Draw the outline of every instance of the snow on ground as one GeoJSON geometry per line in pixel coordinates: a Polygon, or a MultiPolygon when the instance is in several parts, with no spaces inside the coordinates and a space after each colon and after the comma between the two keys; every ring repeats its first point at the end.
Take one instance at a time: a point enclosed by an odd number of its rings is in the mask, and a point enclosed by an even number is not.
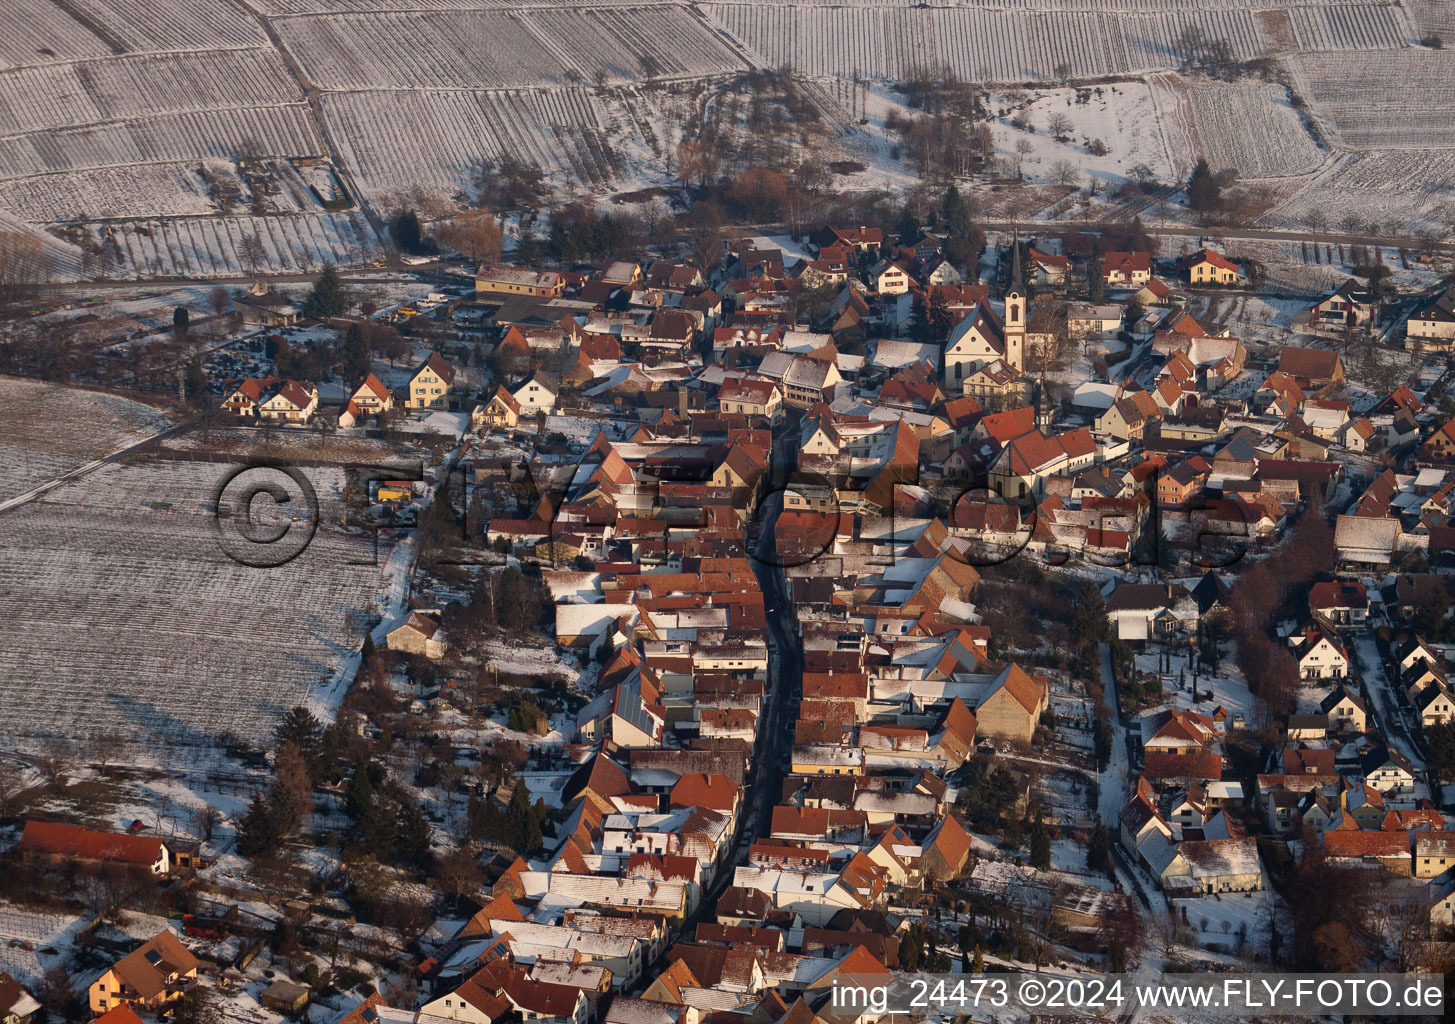
{"type": "Polygon", "coordinates": [[[41,485],[167,429],[172,422],[164,410],[113,394],[15,378],[0,378],[0,462],[6,466],[6,480],[0,487],[0,506],[41,485]]]}
{"type": "Polygon", "coordinates": [[[10,699],[0,706],[0,732],[6,743],[22,745],[55,732],[74,738],[112,729],[145,748],[167,747],[169,760],[220,746],[224,733],[255,739],[270,734],[275,718],[296,704],[314,704],[324,715],[361,640],[361,621],[402,601],[401,570],[374,566],[372,539],[342,534],[333,527],[342,515],[340,470],[309,469],[322,524],[298,557],[272,568],[245,566],[225,553],[214,505],[218,488],[235,466],[163,460],[108,466],[5,514],[7,536],[0,573],[29,583],[0,597],[0,608],[24,642],[8,644],[0,655],[0,670],[12,679],[10,699]],[[42,678],[26,670],[39,662],[49,667],[42,678]]]}
{"type": "Polygon", "coordinates": [[[1225,654],[1216,672],[1202,672],[1197,678],[1197,703],[1193,702],[1193,672],[1185,650],[1178,650],[1171,657],[1171,672],[1161,673],[1159,652],[1152,650],[1136,654],[1136,668],[1145,673],[1162,675],[1163,697],[1159,706],[1190,710],[1209,715],[1221,704],[1232,716],[1242,714],[1249,725],[1254,725],[1254,698],[1249,687],[1229,655],[1225,654]]]}
{"type": "Polygon", "coordinates": [[[557,648],[553,646],[543,646],[537,647],[491,641],[484,646],[484,652],[489,664],[501,672],[537,677],[550,676],[573,678],[576,671],[564,663],[557,648]]]}

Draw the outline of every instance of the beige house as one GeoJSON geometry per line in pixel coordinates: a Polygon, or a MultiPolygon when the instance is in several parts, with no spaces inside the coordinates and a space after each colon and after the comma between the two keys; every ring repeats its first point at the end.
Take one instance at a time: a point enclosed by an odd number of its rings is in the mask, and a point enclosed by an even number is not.
{"type": "Polygon", "coordinates": [[[533,375],[513,390],[512,396],[519,405],[522,413],[528,416],[540,413],[549,414],[553,411],[556,400],[556,391],[537,375],[533,375]]]}
{"type": "Polygon", "coordinates": [[[1363,699],[1341,687],[1337,688],[1320,703],[1320,710],[1328,716],[1329,731],[1335,733],[1363,733],[1367,730],[1368,712],[1363,699]]]}
{"type": "Polygon", "coordinates": [[[456,377],[456,371],[451,365],[436,353],[432,353],[416,370],[409,381],[406,407],[410,409],[442,409],[448,407],[450,394],[456,377]]]}
{"type": "Polygon", "coordinates": [[[1436,349],[1449,348],[1455,341],[1455,286],[1451,286],[1435,298],[1419,307],[1408,319],[1406,326],[1407,336],[1413,347],[1421,349],[1436,349]]]}
{"type": "Polygon", "coordinates": [[[870,285],[876,295],[899,295],[908,293],[911,279],[908,272],[892,261],[882,261],[869,270],[870,285]]]}
{"type": "Polygon", "coordinates": [[[312,382],[303,382],[290,380],[273,389],[258,405],[257,412],[261,419],[279,422],[306,424],[318,409],[318,389],[312,382]]]}
{"type": "Polygon", "coordinates": [[[974,711],[977,724],[976,737],[1005,740],[1020,744],[1030,744],[1041,715],[1049,706],[1049,687],[1044,677],[1032,677],[1016,665],[1010,665],[997,676],[974,711]]]}
{"type": "Polygon", "coordinates": [[[1204,248],[1178,261],[1178,266],[1186,275],[1190,283],[1201,284],[1234,285],[1240,280],[1240,272],[1237,266],[1221,254],[1213,250],[1204,248]]]}
{"type": "Polygon", "coordinates": [[[500,385],[483,412],[483,423],[493,429],[514,429],[519,423],[522,411],[519,402],[500,385]]]}
{"type": "Polygon", "coordinates": [[[1418,878],[1431,878],[1444,874],[1455,866],[1455,832],[1418,830],[1411,833],[1414,837],[1414,876],[1418,878]]]}
{"type": "Polygon", "coordinates": [[[412,612],[406,622],[392,630],[387,634],[386,645],[388,649],[423,656],[432,660],[442,657],[446,646],[444,635],[440,631],[438,623],[428,617],[417,612],[412,612]]]}
{"type": "Polygon", "coordinates": [[[523,295],[547,298],[559,296],[564,288],[564,279],[559,273],[552,271],[537,271],[527,268],[499,265],[482,265],[477,273],[476,288],[477,294],[523,295]]]}
{"type": "Polygon", "coordinates": [[[374,415],[391,410],[393,406],[393,394],[371,372],[349,398],[364,415],[374,415]]]}
{"type": "Polygon", "coordinates": [[[91,984],[88,991],[90,1010],[97,1015],[123,1004],[156,1011],[181,998],[189,980],[196,978],[200,962],[182,944],[174,932],[167,928],[149,941],[118,961],[91,984]]]}
{"type": "Polygon", "coordinates": [[[783,418],[783,402],[777,386],[772,381],[743,378],[733,378],[725,381],[719,391],[719,408],[726,413],[763,417],[775,425],[783,418]]]}

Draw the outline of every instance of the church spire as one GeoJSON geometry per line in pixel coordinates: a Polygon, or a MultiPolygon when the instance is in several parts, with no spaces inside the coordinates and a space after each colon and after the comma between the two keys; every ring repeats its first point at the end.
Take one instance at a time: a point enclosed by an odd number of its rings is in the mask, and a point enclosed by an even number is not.
{"type": "Polygon", "coordinates": [[[1024,260],[1018,233],[1018,229],[1015,229],[1013,244],[1011,251],[1012,269],[1007,295],[1013,292],[1023,297],[1026,295],[1026,291],[1023,274],[1023,266],[1024,260]]]}

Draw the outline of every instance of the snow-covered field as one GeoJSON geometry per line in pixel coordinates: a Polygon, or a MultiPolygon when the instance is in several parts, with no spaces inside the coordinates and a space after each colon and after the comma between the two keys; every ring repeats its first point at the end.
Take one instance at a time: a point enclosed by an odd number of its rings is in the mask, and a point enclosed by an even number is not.
{"type": "Polygon", "coordinates": [[[0,556],[0,607],[13,632],[0,653],[0,670],[11,684],[0,711],[0,742],[23,747],[52,734],[74,737],[106,731],[152,746],[215,748],[224,734],[256,739],[269,734],[278,716],[296,704],[311,704],[324,714],[341,693],[340,682],[357,659],[364,615],[383,610],[381,593],[399,566],[375,566],[369,540],[339,533],[341,471],[322,469],[305,471],[317,494],[321,526],[301,556],[276,568],[251,568],[231,560],[220,545],[212,503],[229,465],[192,462],[152,461],[106,466],[3,515],[7,541],[0,556]]]}
{"type": "Polygon", "coordinates": [[[0,504],[90,462],[111,454],[165,430],[172,422],[162,410],[118,396],[17,378],[0,378],[0,460],[6,467],[4,483],[0,485],[0,504]]]}
{"type": "MultiPolygon", "coordinates": [[[[730,0],[548,0],[517,6],[498,0],[272,0],[252,5],[196,0],[158,6],[138,0],[12,0],[0,52],[0,221],[43,238],[58,276],[208,277],[308,270],[324,259],[355,265],[375,261],[381,242],[361,202],[384,214],[418,190],[445,203],[468,196],[480,165],[511,155],[541,166],[560,196],[629,193],[674,182],[681,126],[736,75],[751,68],[790,69],[801,77],[800,94],[823,114],[820,159],[864,163],[839,177],[842,188],[902,190],[918,182],[883,127],[898,80],[941,69],[987,89],[993,108],[1006,87],[1034,89],[1024,129],[998,117],[992,129],[1002,159],[1029,143],[1022,171],[1044,186],[1061,160],[1113,190],[1141,163],[1162,180],[1179,180],[1200,154],[1253,180],[1281,182],[1269,225],[1303,224],[1319,210],[1356,209],[1411,230],[1449,226],[1449,149],[1455,149],[1455,57],[1414,44],[1449,21],[1439,6],[1420,0],[1313,3],[1308,0],[1034,0],[1026,3],[872,0],[755,4],[730,0]],[[1220,82],[1178,74],[1189,29],[1241,59],[1269,58],[1269,78],[1220,82]],[[328,157],[352,209],[320,210],[288,160],[328,157]],[[1045,131],[1052,112],[1072,119],[1070,138],[1058,143],[1045,131]],[[48,227],[88,247],[87,255],[57,240],[48,227]],[[1379,158],[1367,163],[1343,159],[1353,150],[1379,158]],[[1087,151],[1093,138],[1109,147],[1101,157],[1087,151]]],[[[1081,209],[1072,201],[1047,213],[1069,217],[1081,209]]]]}

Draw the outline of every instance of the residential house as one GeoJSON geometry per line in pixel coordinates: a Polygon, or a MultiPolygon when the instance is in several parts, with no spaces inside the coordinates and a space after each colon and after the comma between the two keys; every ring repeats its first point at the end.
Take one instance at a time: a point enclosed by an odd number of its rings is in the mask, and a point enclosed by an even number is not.
{"type": "Polygon", "coordinates": [[[778,388],[771,380],[734,377],[725,379],[718,393],[719,407],[724,413],[739,414],[762,418],[775,425],[783,419],[784,405],[778,388]]]}
{"type": "Polygon", "coordinates": [[[1355,280],[1347,279],[1338,289],[1313,304],[1308,311],[1311,322],[1316,325],[1338,327],[1363,325],[1374,318],[1378,304],[1373,295],[1355,280]]]}
{"type": "Polygon", "coordinates": [[[29,1024],[35,1015],[41,1008],[41,1004],[14,979],[8,973],[0,972],[0,1024],[29,1024]]]}
{"type": "Polygon", "coordinates": [[[514,430],[520,422],[522,411],[520,404],[502,385],[498,387],[484,411],[483,422],[492,429],[514,430]]]}
{"type": "Polygon", "coordinates": [[[159,1011],[182,997],[189,981],[196,978],[200,963],[170,929],[166,929],[106,969],[88,988],[88,1000],[91,1011],[99,1015],[119,1005],[127,1005],[152,1011],[159,1011]]]}
{"type": "Polygon", "coordinates": [[[1151,257],[1149,252],[1110,251],[1102,257],[1102,277],[1107,286],[1117,288],[1137,288],[1151,281],[1151,257]]]}
{"type": "Polygon", "coordinates": [[[1106,600],[1107,619],[1118,639],[1125,641],[1174,640],[1187,637],[1195,631],[1199,616],[1196,599],[1180,583],[1146,584],[1121,582],[1106,600]]]}
{"type": "Polygon", "coordinates": [[[260,419],[285,423],[306,424],[317,410],[319,399],[317,386],[313,383],[289,380],[273,387],[258,404],[257,413],[260,419]]]}
{"type": "Polygon", "coordinates": [[[456,379],[455,368],[436,353],[432,353],[415,370],[408,383],[408,397],[405,404],[407,409],[443,409],[448,407],[450,394],[456,379]]]}
{"type": "Polygon", "coordinates": [[[486,264],[479,268],[476,275],[476,295],[523,295],[544,298],[559,297],[564,290],[565,280],[562,274],[554,271],[537,271],[526,268],[502,265],[486,264]]]}
{"type": "Polygon", "coordinates": [[[225,389],[225,396],[221,406],[224,411],[240,419],[244,419],[256,417],[259,405],[279,382],[277,378],[269,376],[262,378],[249,378],[228,384],[225,389]]]}
{"type": "Polygon", "coordinates": [[[523,415],[549,414],[554,410],[557,394],[556,390],[538,374],[534,374],[512,390],[511,395],[518,404],[523,415]]]}
{"type": "Polygon", "coordinates": [[[1032,246],[1029,253],[1034,283],[1040,288],[1059,288],[1065,285],[1069,264],[1066,256],[1044,252],[1032,246]]]}
{"type": "Polygon", "coordinates": [[[1123,307],[1114,303],[1098,305],[1086,303],[1072,302],[1067,307],[1067,332],[1072,339],[1099,336],[1115,332],[1121,328],[1124,312],[1123,307]]]}
{"type": "Polygon", "coordinates": [[[97,832],[78,825],[51,822],[27,821],[15,850],[22,855],[48,861],[120,865],[144,870],[154,875],[165,876],[175,867],[172,852],[161,837],[97,832]]]}
{"type": "Polygon", "coordinates": [[[1397,795],[1411,791],[1416,780],[1414,770],[1409,761],[1398,752],[1387,748],[1376,748],[1361,758],[1359,764],[1367,785],[1384,795],[1397,795]]]}
{"type": "Polygon", "coordinates": [[[412,611],[406,621],[387,634],[386,647],[391,650],[397,650],[435,660],[443,656],[446,645],[445,638],[434,618],[412,611]]]}
{"type": "Polygon", "coordinates": [[[1341,642],[1334,636],[1318,628],[1313,628],[1290,636],[1289,643],[1299,668],[1300,678],[1308,680],[1344,679],[1348,673],[1349,657],[1341,642]]]}
{"type": "Polygon", "coordinates": [[[1049,682],[1043,677],[1033,677],[1016,665],[1012,664],[997,675],[974,710],[977,727],[976,735],[981,739],[1004,740],[1019,744],[1029,744],[1039,723],[1040,716],[1049,707],[1049,682]]]}
{"type": "Polygon", "coordinates": [[[369,373],[349,399],[365,416],[375,416],[393,409],[393,393],[383,385],[373,373],[369,373]]]}
{"type": "Polygon", "coordinates": [[[1178,260],[1178,269],[1191,284],[1218,285],[1236,285],[1242,276],[1237,265],[1228,260],[1225,256],[1211,249],[1203,248],[1178,260]]]}
{"type": "Polygon", "coordinates": [[[1326,581],[1315,584],[1311,589],[1309,597],[1310,611],[1329,623],[1338,626],[1362,626],[1367,620],[1369,603],[1366,589],[1363,584],[1356,581],[1326,581]]]}
{"type": "Polygon", "coordinates": [[[1277,370],[1296,382],[1305,392],[1318,391],[1328,387],[1341,385],[1345,378],[1341,356],[1338,352],[1331,350],[1285,346],[1281,351],[1277,370]]]}
{"type": "Polygon", "coordinates": [[[1362,697],[1343,686],[1337,686],[1319,704],[1320,711],[1327,716],[1329,731],[1338,734],[1361,734],[1368,730],[1368,709],[1362,697]]]}
{"type": "Polygon", "coordinates": [[[1435,297],[1424,302],[1409,317],[1406,324],[1407,339],[1410,345],[1418,350],[1449,349],[1455,342],[1455,285],[1451,285],[1435,297]]]}

